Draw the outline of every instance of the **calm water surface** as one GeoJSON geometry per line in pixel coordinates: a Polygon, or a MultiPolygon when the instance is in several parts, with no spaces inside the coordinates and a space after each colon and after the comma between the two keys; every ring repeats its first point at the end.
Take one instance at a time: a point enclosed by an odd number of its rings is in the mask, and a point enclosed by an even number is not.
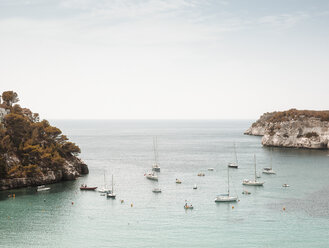
{"type": "Polygon", "coordinates": [[[293,149],[274,149],[272,153],[274,169],[278,175],[262,175],[265,185],[259,188],[248,187],[252,195],[243,195],[242,179],[253,177],[253,154],[256,154],[258,170],[269,165],[271,153],[269,149],[261,146],[260,137],[246,136],[242,133],[252,123],[248,121],[55,121],[51,121],[81,147],[82,152],[81,157],[89,166],[90,174],[72,182],[67,182],[51,185],[51,191],[35,193],[35,187],[7,192],[0,192],[0,247],[210,247],[329,247],[329,159],[327,151],[313,151],[293,149]],[[214,199],[217,194],[227,192],[227,163],[233,159],[233,142],[235,142],[240,168],[236,170],[232,169],[230,175],[232,193],[238,195],[240,201],[236,203],[227,203],[215,204],[214,199]],[[105,171],[107,183],[111,184],[111,175],[114,174],[114,185],[117,196],[116,200],[107,199],[96,192],[80,192],[79,185],[83,183],[90,185],[102,186],[105,171]],[[158,183],[147,180],[143,174],[151,169],[153,161],[153,136],[158,136],[158,148],[161,170],[158,183]],[[190,201],[195,207],[193,211],[186,211],[182,208],[186,200],[190,201]],[[152,193],[153,187],[159,187],[164,191],[160,194],[152,193]],[[16,193],[16,199],[7,198],[8,193],[16,193]],[[291,188],[281,188],[283,183],[291,184],[291,188]],[[180,185],[175,184],[176,177],[184,182],[180,185]],[[204,172],[206,177],[197,177],[198,172],[204,172]],[[199,186],[197,190],[191,189],[195,183],[199,186]],[[215,171],[207,171],[212,166],[215,171]]]}

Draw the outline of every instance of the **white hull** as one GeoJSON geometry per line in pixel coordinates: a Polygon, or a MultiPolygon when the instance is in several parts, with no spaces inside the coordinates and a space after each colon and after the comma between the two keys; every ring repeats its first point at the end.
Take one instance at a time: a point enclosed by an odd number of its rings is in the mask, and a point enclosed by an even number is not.
{"type": "Polygon", "coordinates": [[[39,192],[42,191],[47,191],[51,189],[49,188],[41,188],[36,190],[39,192]]]}
{"type": "Polygon", "coordinates": [[[241,184],[245,185],[250,186],[263,186],[264,182],[255,181],[246,180],[241,184]]]}
{"type": "Polygon", "coordinates": [[[237,197],[233,196],[217,196],[215,200],[215,202],[235,202],[237,201],[237,197]]]}
{"type": "Polygon", "coordinates": [[[267,174],[277,174],[272,170],[263,170],[262,173],[267,174]]]}
{"type": "Polygon", "coordinates": [[[150,180],[158,181],[158,177],[155,175],[146,175],[146,178],[150,180]]]}
{"type": "Polygon", "coordinates": [[[228,166],[229,168],[233,168],[237,169],[238,167],[238,165],[234,163],[229,163],[228,166]]]}
{"type": "Polygon", "coordinates": [[[112,193],[108,193],[110,194],[107,194],[107,198],[116,198],[116,194],[112,193]]]}
{"type": "Polygon", "coordinates": [[[99,189],[98,192],[103,193],[111,193],[111,189],[103,188],[101,189],[99,189]]]}

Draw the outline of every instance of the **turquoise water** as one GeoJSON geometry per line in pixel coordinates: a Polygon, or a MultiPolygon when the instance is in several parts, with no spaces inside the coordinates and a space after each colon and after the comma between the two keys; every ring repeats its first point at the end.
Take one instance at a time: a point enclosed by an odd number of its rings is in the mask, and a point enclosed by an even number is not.
{"type": "Polygon", "coordinates": [[[82,148],[81,158],[89,165],[90,174],[75,181],[51,185],[51,191],[35,193],[35,187],[0,193],[0,247],[300,247],[328,247],[329,239],[329,159],[327,151],[313,151],[293,149],[272,149],[273,167],[278,175],[261,175],[266,184],[261,188],[247,187],[252,195],[242,195],[242,179],[253,177],[253,153],[257,156],[258,170],[269,165],[271,151],[261,146],[260,137],[246,136],[242,132],[252,123],[248,121],[58,121],[51,121],[82,148]],[[233,159],[233,142],[236,143],[240,169],[231,171],[231,191],[239,197],[239,203],[214,203],[214,197],[220,193],[225,193],[227,186],[227,163],[233,159]],[[109,184],[113,173],[117,200],[107,199],[96,192],[80,192],[79,185],[83,183],[99,186],[103,184],[104,170],[109,184]],[[159,159],[162,167],[158,183],[147,180],[143,175],[152,167],[153,157],[152,137],[158,136],[159,159]],[[186,199],[196,207],[191,211],[184,211],[183,206],[186,199]],[[160,194],[151,193],[154,186],[158,186],[164,191],[160,194]],[[282,183],[289,183],[291,188],[281,188],[282,183]],[[175,184],[176,177],[182,180],[182,185],[175,184]],[[15,199],[6,197],[10,193],[16,193],[15,199]],[[206,177],[197,177],[198,172],[204,172],[206,177]],[[195,183],[199,186],[197,190],[191,189],[195,183]],[[206,171],[210,167],[214,167],[215,171],[206,171]]]}

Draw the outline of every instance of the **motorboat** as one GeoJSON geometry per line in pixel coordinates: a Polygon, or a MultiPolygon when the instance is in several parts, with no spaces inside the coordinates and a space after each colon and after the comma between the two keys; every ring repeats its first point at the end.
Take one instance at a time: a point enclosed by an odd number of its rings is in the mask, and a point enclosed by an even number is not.
{"type": "Polygon", "coordinates": [[[83,184],[82,186],[81,184],[80,190],[91,191],[93,191],[97,189],[97,187],[89,187],[85,184],[83,184]]]}
{"type": "Polygon", "coordinates": [[[208,171],[214,171],[214,168],[208,168],[208,171]]]}
{"type": "Polygon", "coordinates": [[[233,168],[238,169],[238,165],[237,164],[233,162],[229,162],[228,165],[229,168],[233,168]]]}
{"type": "Polygon", "coordinates": [[[229,168],[227,168],[228,173],[227,174],[228,178],[227,183],[228,181],[227,193],[218,195],[215,199],[215,202],[234,202],[238,200],[238,198],[239,197],[230,195],[230,186],[229,181],[230,183],[229,178],[230,178],[229,175],[229,168]]]}
{"type": "Polygon", "coordinates": [[[37,186],[37,192],[43,191],[47,191],[50,190],[50,187],[46,187],[45,185],[39,185],[41,186],[37,186]]]}
{"type": "Polygon", "coordinates": [[[196,175],[198,176],[205,176],[205,173],[201,173],[201,172],[196,175]]]}
{"type": "Polygon", "coordinates": [[[283,184],[282,187],[289,187],[291,186],[287,184],[283,184]]]}
{"type": "Polygon", "coordinates": [[[155,188],[151,191],[154,193],[160,193],[163,191],[159,188],[155,188]]]}
{"type": "Polygon", "coordinates": [[[197,189],[197,185],[195,184],[193,187],[193,189],[197,189]]]}
{"type": "Polygon", "coordinates": [[[182,182],[178,179],[176,177],[176,184],[181,184],[182,182]]]}
{"type": "Polygon", "coordinates": [[[158,181],[158,177],[154,172],[150,172],[150,173],[145,174],[146,178],[150,180],[158,181]]]}
{"type": "Polygon", "coordinates": [[[264,182],[260,181],[257,181],[256,166],[256,155],[254,155],[254,180],[246,179],[244,179],[242,183],[243,185],[254,186],[263,186],[264,182]]]}

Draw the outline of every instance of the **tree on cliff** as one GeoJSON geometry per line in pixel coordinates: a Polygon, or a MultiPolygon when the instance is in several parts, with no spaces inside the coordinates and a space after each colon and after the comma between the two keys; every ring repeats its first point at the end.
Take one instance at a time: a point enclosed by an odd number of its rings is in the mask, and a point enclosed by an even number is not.
{"type": "Polygon", "coordinates": [[[61,169],[66,160],[72,158],[80,153],[80,149],[76,144],[69,142],[66,136],[62,134],[61,130],[55,127],[51,126],[47,120],[39,121],[39,115],[25,108],[21,108],[19,104],[11,105],[19,101],[18,94],[12,91],[7,91],[2,94],[3,99],[6,106],[10,112],[5,116],[2,125],[0,122],[0,178],[32,177],[37,175],[41,175],[50,169],[54,171],[61,169]],[[9,161],[13,157],[16,159],[9,161]]]}
{"type": "Polygon", "coordinates": [[[3,101],[6,105],[11,107],[13,103],[17,103],[19,100],[17,93],[12,91],[6,91],[2,93],[2,97],[3,101]]]}

